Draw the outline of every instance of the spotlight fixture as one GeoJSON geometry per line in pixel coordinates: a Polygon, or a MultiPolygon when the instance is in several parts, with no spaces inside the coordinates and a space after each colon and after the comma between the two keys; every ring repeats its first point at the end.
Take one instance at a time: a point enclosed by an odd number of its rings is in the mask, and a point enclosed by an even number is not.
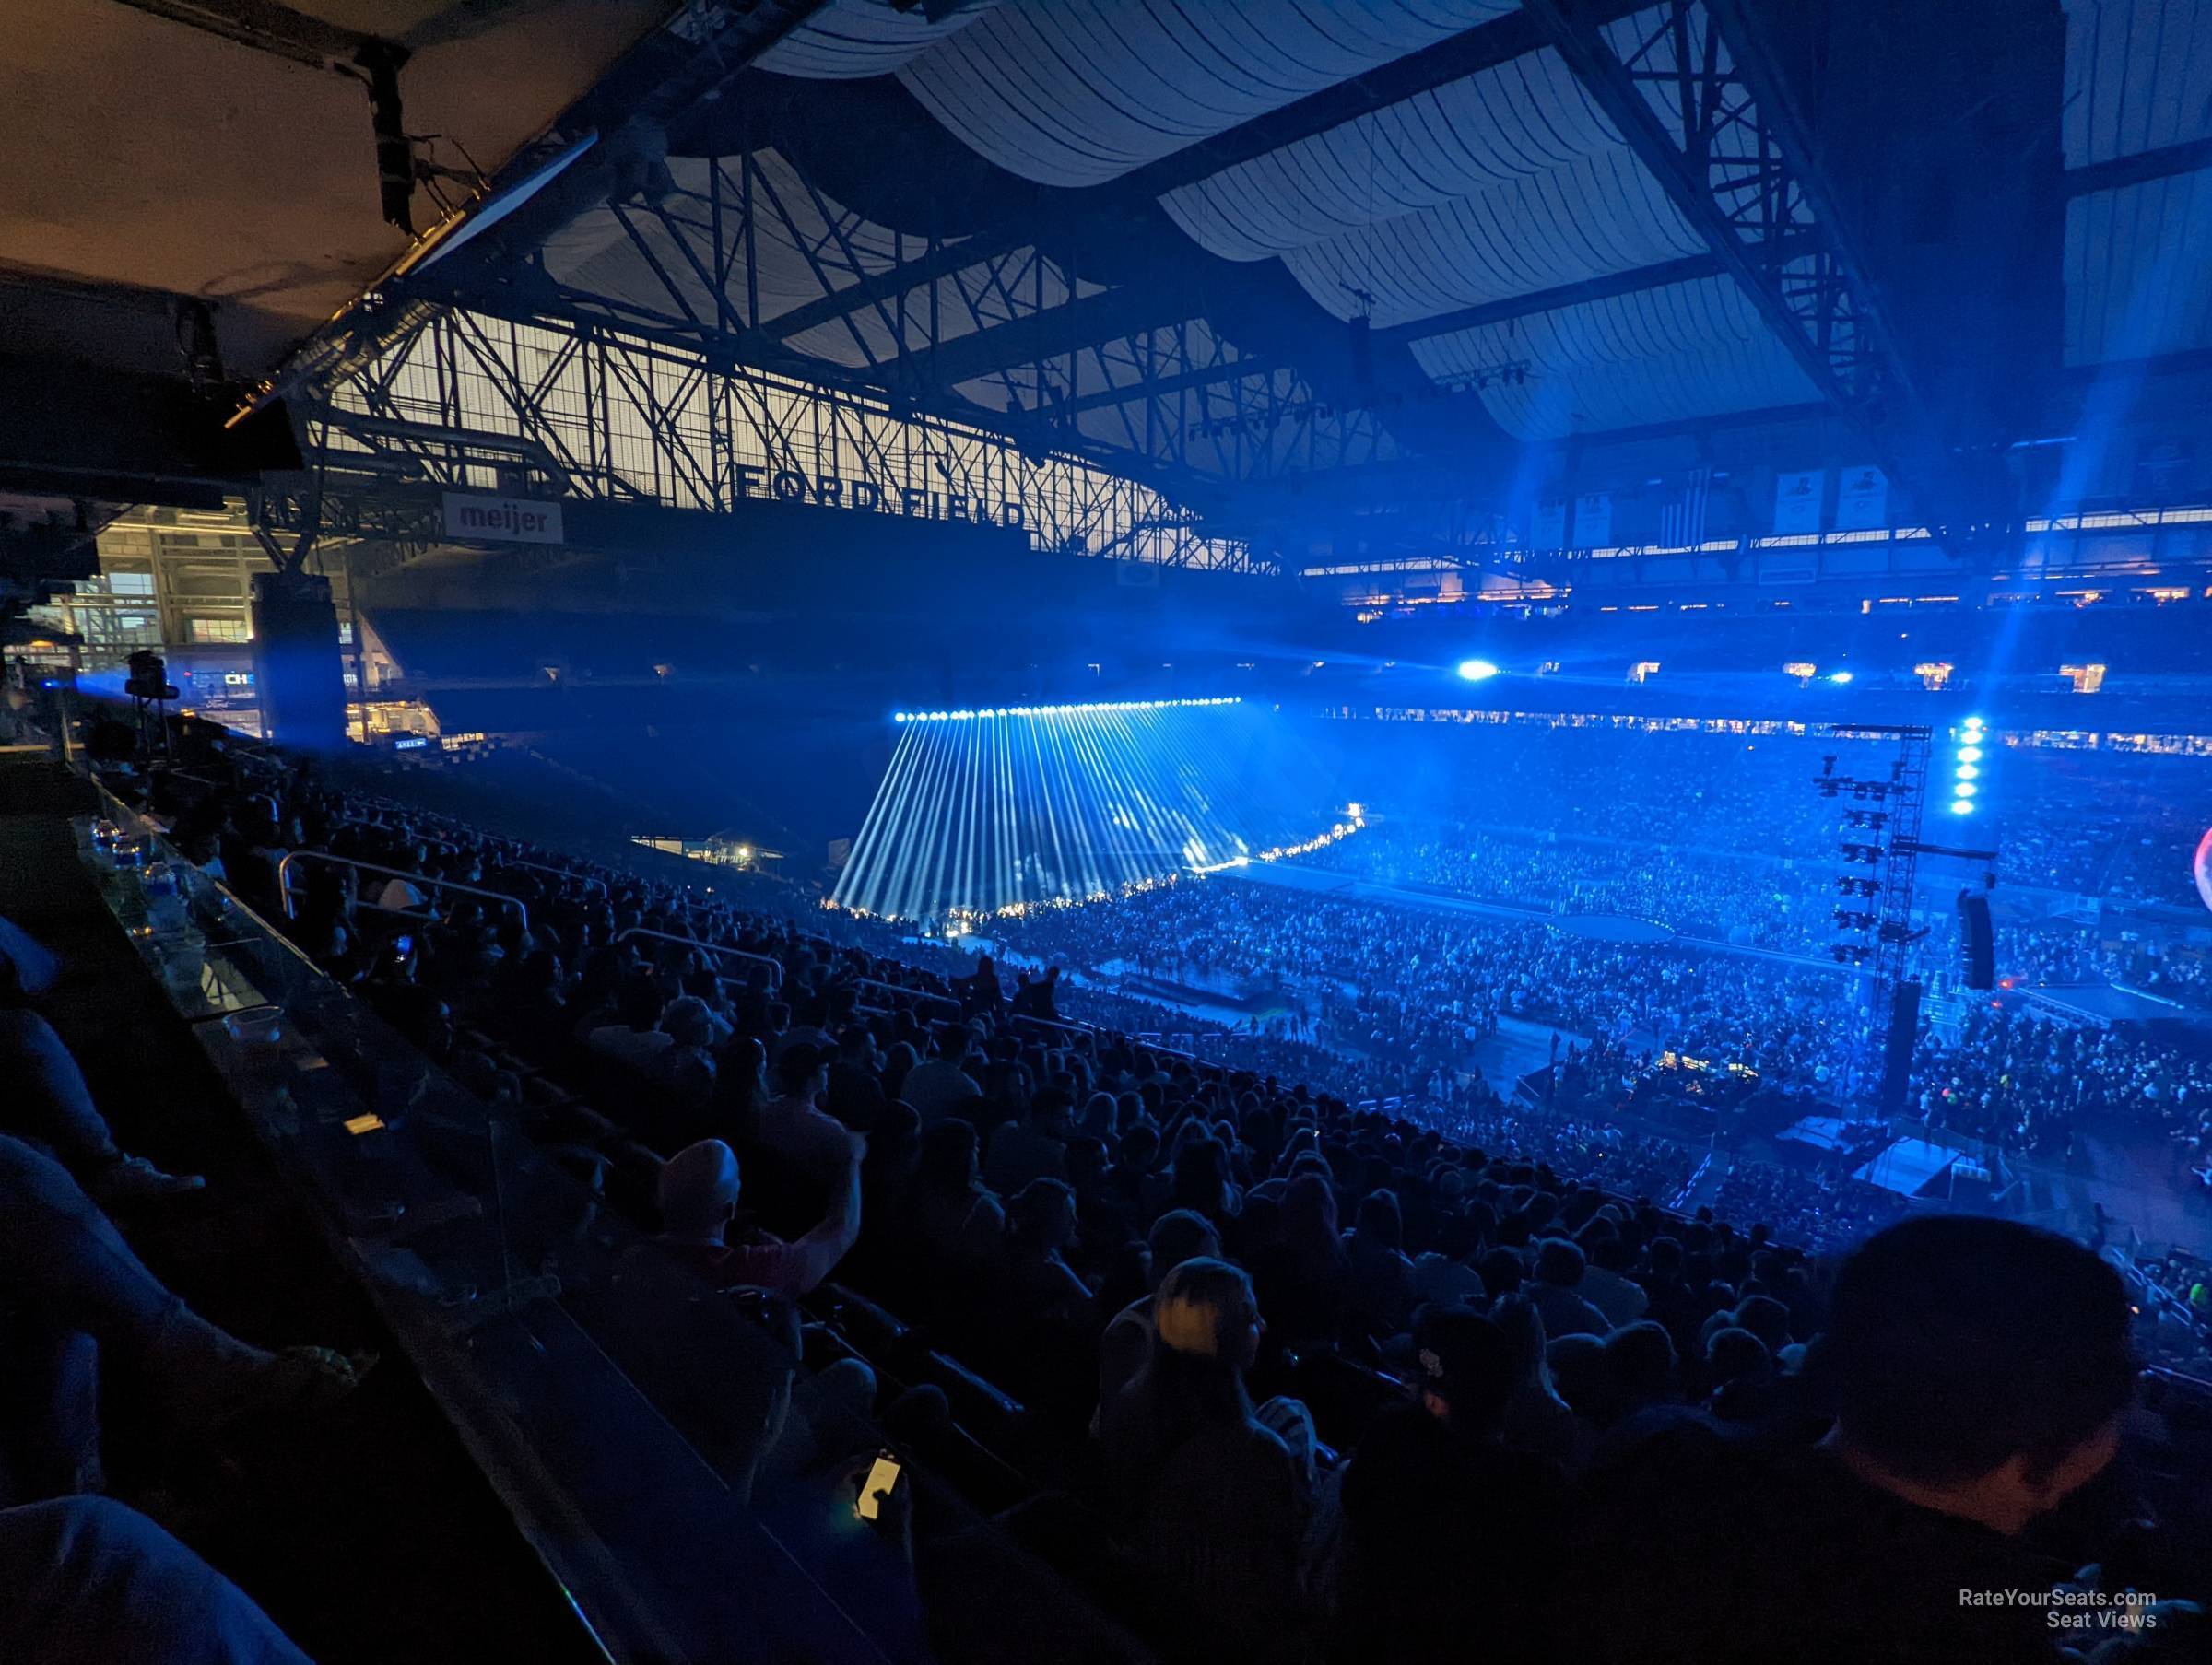
{"type": "Polygon", "coordinates": [[[1952,756],[1952,791],[1951,813],[1961,815],[1971,814],[1985,768],[1985,727],[1983,719],[1979,716],[1970,716],[1961,722],[1952,756]]]}
{"type": "Polygon", "coordinates": [[[1460,662],[1456,668],[1458,676],[1469,682],[1483,682],[1500,674],[1500,667],[1492,662],[1480,659],[1469,659],[1460,662]]]}

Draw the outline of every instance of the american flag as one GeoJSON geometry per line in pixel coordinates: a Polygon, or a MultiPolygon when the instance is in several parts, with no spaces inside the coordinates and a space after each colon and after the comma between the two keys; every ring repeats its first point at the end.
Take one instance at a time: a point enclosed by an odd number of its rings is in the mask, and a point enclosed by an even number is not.
{"type": "Polygon", "coordinates": [[[1710,494],[1711,469],[1701,466],[1689,472],[1679,498],[1663,506],[1660,516],[1660,546],[1669,548],[1695,547],[1706,541],[1707,507],[1710,494]]]}

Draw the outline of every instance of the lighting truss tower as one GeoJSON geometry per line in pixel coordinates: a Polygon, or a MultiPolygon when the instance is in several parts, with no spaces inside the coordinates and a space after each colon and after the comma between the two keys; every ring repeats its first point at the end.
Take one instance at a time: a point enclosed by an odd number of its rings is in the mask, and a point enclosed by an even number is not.
{"type": "Polygon", "coordinates": [[[1850,800],[1842,851],[1846,872],[1839,878],[1839,890],[1857,903],[1837,908],[1839,928],[1863,940],[1837,944],[1838,960],[1867,968],[1873,979],[1871,1008],[1887,1040],[1884,1075],[1897,1073],[1909,1060],[1910,1038],[1890,1036],[1892,1025],[1916,1019],[1917,1000],[1908,996],[1911,1015],[1900,1017],[1899,991],[1912,985],[1912,948],[1926,932],[1912,923],[1933,745],[1932,731],[1924,725],[1834,724],[1822,731],[1834,737],[1894,743],[1895,748],[1886,775],[1860,777],[1836,775],[1830,757],[1816,783],[1825,797],[1850,800]]]}
{"type": "Polygon", "coordinates": [[[1896,725],[1881,732],[1896,736],[1899,750],[1893,766],[1890,822],[1882,874],[1881,907],[1876,934],[1875,973],[1878,993],[1888,994],[1906,979],[1911,948],[1925,932],[1915,932],[1911,924],[1932,752],[1931,730],[1922,725],[1896,725]]]}

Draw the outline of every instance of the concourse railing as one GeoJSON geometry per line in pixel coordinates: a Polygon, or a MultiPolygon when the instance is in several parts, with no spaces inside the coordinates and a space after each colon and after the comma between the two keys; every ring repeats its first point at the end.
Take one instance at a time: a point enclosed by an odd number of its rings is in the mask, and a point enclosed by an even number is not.
{"type": "Polygon", "coordinates": [[[608,894],[606,884],[603,879],[550,864],[503,856],[499,857],[499,865],[502,868],[518,868],[551,874],[571,883],[578,883],[589,888],[595,888],[603,897],[608,894]]]}
{"type": "MultiPolygon", "coordinates": [[[[315,862],[384,875],[420,889],[467,895],[516,910],[523,930],[529,930],[528,909],[521,898],[450,880],[428,877],[404,870],[312,850],[288,850],[278,863],[278,888],[286,919],[294,920],[298,917],[290,873],[297,862],[315,862]]],[[[357,906],[376,911],[405,915],[414,910],[359,899],[357,906]]]]}
{"type": "Polygon", "coordinates": [[[912,989],[873,979],[846,979],[845,986],[880,991],[896,996],[901,1000],[921,1003],[926,1003],[949,1009],[956,1020],[961,1015],[963,1009],[958,999],[928,991],[912,989]]]}
{"type": "Polygon", "coordinates": [[[644,937],[665,941],[689,948],[764,967],[769,974],[771,992],[780,994],[784,972],[780,963],[768,956],[674,933],[640,927],[630,927],[618,933],[614,941],[618,944],[635,937],[644,937]]]}
{"type": "Polygon", "coordinates": [[[1045,1018],[1028,1014],[1015,1013],[1009,1014],[1008,1023],[1053,1030],[1079,1038],[1087,1037],[1095,1038],[1100,1032],[1094,1026],[1056,1018],[1045,1018]]]}

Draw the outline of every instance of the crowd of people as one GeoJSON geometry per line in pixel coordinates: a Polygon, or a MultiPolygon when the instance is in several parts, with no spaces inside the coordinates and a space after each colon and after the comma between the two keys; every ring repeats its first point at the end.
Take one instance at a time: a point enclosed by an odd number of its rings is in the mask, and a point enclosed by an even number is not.
{"type": "MultiPolygon", "coordinates": [[[[1068,1565],[1088,1592],[1171,1658],[1271,1660],[1435,1653],[1477,1631],[1528,1655],[1598,1659],[1768,1659],[1794,1635],[1865,1659],[2053,1658],[2043,1607],[2006,1614],[1960,1603],[1959,1589],[2056,1590],[2141,1505],[2142,1470],[2111,1459],[2147,1428],[2131,1401],[2137,1326],[2117,1278],[2086,1249],[2004,1221],[1921,1217],[1878,1229],[1841,1266],[1818,1249],[1883,1223],[1850,1198],[1781,1169],[1732,1167],[1712,1207],[1672,1210],[1699,1155],[1611,1117],[1653,1046],[1700,1047],[1803,1083],[1847,1050],[1832,989],[1746,959],[1559,939],[1535,926],[1479,932],[1411,909],[1352,907],[1218,879],[1023,920],[1010,936],[1027,962],[1194,964],[1273,967],[1311,1014],[1300,1039],[1184,1019],[1171,1046],[1143,1002],[903,937],[894,927],[580,862],[298,771],[260,770],[173,805],[172,836],[274,912],[282,852],[305,848],[397,871],[397,879],[318,863],[296,909],[301,945],[464,1082],[529,1125],[542,1082],[582,1092],[660,1157],[654,1246],[628,1272],[820,1302],[831,1283],[863,1292],[1028,1408],[1022,1450],[1081,1510],[1025,1513],[1024,1542],[1068,1565]],[[1594,1038],[1558,1057],[1547,1103],[1510,1102],[1452,1067],[1501,1014],[1528,1014],[1594,1038]],[[450,885],[519,899],[523,915],[450,885]]],[[[2198,1594],[2202,1574],[2155,1534],[2089,1577],[2108,1601],[2198,1594]]],[[[2193,1614],[2170,1604],[2103,1646],[2194,1647],[2193,1614]]],[[[804,1398],[865,1411],[875,1378],[824,1371],[804,1398]]],[[[2148,1426],[2167,1464],[2192,1413],[2163,1404],[2148,1426]]],[[[931,1522],[902,1519],[922,1577],[931,1522]]]]}
{"type": "MultiPolygon", "coordinates": [[[[1463,859],[1449,841],[1414,837],[1428,851],[1404,861],[1402,876],[1453,887],[1530,859],[1530,846],[1579,841],[1626,866],[1650,860],[1653,850],[1703,850],[1765,859],[1808,858],[1816,869],[1832,851],[1844,810],[1881,804],[1817,786],[1824,772],[1857,780],[1886,780],[1899,754],[1893,742],[1801,733],[1720,732],[1692,724],[1646,726],[1630,719],[1567,719],[1470,724],[1441,732],[1430,725],[1364,723],[1347,791],[1372,782],[1363,801],[1370,809],[1420,805],[1449,806],[1449,819],[1493,838],[1463,859]]],[[[2124,905],[2195,903],[2190,856],[2203,832],[2212,762],[2199,756],[2012,744],[2001,731],[1982,767],[1985,814],[1944,829],[1997,838],[1999,883],[2124,905]]],[[[1701,891],[1720,904],[1737,882],[1725,862],[1653,869],[1681,894],[1677,905],[1732,924],[1737,914],[1695,904],[1701,891]]],[[[1558,884],[1557,873],[1538,857],[1527,881],[1546,889],[1558,884]]],[[[1356,838],[1336,852],[1340,861],[1362,861],[1356,838]]],[[[1936,732],[1935,762],[1947,756],[1947,734],[1936,732]]],[[[1618,890],[1632,897],[1639,887],[1624,878],[1618,890]]]]}

